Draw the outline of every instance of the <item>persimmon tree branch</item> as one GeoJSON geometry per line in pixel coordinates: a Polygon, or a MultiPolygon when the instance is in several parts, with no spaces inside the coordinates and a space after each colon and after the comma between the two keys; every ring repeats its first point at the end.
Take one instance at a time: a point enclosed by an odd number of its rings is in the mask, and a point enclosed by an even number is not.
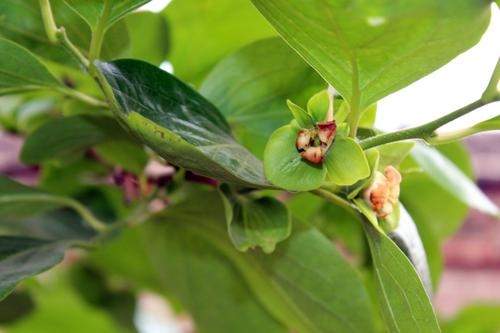
{"type": "Polygon", "coordinates": [[[41,15],[47,36],[50,42],[54,44],[59,44],[71,54],[87,69],[89,65],[89,62],[76,46],[72,43],[68,37],[64,27],[58,28],[55,22],[53,14],[49,0],[39,0],[40,7],[41,11],[41,15]]]}
{"type": "MultiPolygon", "coordinates": [[[[440,143],[440,139],[436,136],[435,131],[444,125],[473,111],[483,106],[496,101],[500,101],[500,93],[497,88],[500,78],[500,59],[499,59],[493,72],[490,80],[481,98],[461,108],[435,120],[419,126],[379,135],[362,140],[360,144],[363,149],[367,149],[381,145],[393,142],[412,139],[422,139],[431,143],[440,143]]],[[[467,133],[467,130],[461,134],[467,133]]]]}
{"type": "Polygon", "coordinates": [[[365,139],[360,142],[361,147],[365,150],[374,147],[393,142],[412,139],[416,139],[431,140],[434,135],[436,130],[446,124],[462,116],[471,112],[484,105],[488,104],[479,99],[476,101],[466,106],[428,123],[419,126],[383,134],[375,136],[365,139]]]}
{"type": "Polygon", "coordinates": [[[105,33],[106,33],[108,18],[111,12],[112,5],[110,0],[104,0],[104,6],[102,14],[98,22],[96,27],[92,31],[92,37],[89,52],[89,71],[93,76],[96,69],[93,63],[100,55],[105,33]]]}

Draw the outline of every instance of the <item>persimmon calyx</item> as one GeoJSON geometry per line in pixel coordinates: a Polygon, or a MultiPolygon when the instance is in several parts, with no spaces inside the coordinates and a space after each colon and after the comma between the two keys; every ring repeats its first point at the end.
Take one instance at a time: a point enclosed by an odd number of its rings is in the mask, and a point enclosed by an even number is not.
{"type": "Polygon", "coordinates": [[[363,198],[370,206],[379,218],[384,218],[392,214],[395,205],[398,203],[400,191],[400,185],[402,178],[398,170],[392,166],[388,166],[384,169],[384,173],[377,171],[373,180],[369,187],[366,188],[363,193],[363,198]]]}
{"type": "Polygon", "coordinates": [[[328,122],[318,123],[312,128],[302,128],[298,133],[296,141],[296,147],[298,151],[303,159],[315,164],[322,164],[327,151],[335,139],[336,131],[336,125],[335,121],[326,121],[328,122]]]}

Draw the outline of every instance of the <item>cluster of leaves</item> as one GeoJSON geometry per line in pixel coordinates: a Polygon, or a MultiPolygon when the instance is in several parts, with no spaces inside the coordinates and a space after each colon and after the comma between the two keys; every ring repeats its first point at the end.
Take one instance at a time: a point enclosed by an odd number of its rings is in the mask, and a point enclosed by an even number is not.
{"type": "MultiPolygon", "coordinates": [[[[399,141],[367,147],[366,141],[379,134],[374,128],[377,101],[439,68],[477,42],[489,23],[490,2],[470,0],[447,1],[415,0],[400,3],[361,1],[273,0],[174,0],[163,13],[133,12],[148,0],[62,1],[32,0],[24,2],[4,1],[0,3],[0,95],[0,121],[2,127],[25,137],[20,156],[23,163],[39,167],[39,186],[30,188],[4,176],[0,177],[0,295],[1,305],[20,304],[19,311],[0,320],[8,332],[53,331],[53,326],[76,333],[83,326],[100,332],[133,331],[133,303],[138,294],[146,289],[166,297],[179,312],[189,312],[199,332],[333,332],[440,332],[430,298],[442,270],[440,242],[458,229],[470,206],[498,217],[498,208],[474,185],[468,154],[455,139],[482,131],[498,129],[498,117],[439,139],[448,143],[435,147],[399,141]],[[403,177],[400,202],[391,216],[381,220],[359,195],[386,166],[398,167],[403,177]],[[295,146],[298,131],[323,121],[329,108],[334,107],[338,133],[320,166],[303,161],[295,146]],[[60,263],[67,253],[65,264],[44,290],[28,279],[60,263]],[[177,167],[159,178],[149,170],[151,160],[177,167]],[[157,67],[165,58],[173,65],[175,76],[157,67]],[[72,261],[73,248],[92,249],[72,261]],[[329,84],[341,95],[333,99],[325,90],[329,84]],[[342,255],[339,247],[345,248],[349,256],[342,255]]],[[[446,322],[448,332],[458,332],[459,323],[446,322]]],[[[482,105],[499,98],[495,95],[481,101],[482,105]]],[[[487,324],[499,328],[494,317],[487,324]]]]}

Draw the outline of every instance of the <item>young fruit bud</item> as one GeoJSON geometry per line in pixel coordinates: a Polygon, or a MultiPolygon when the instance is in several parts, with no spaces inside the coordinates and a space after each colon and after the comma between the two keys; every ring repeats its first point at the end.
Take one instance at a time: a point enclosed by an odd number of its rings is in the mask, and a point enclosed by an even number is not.
{"type": "Polygon", "coordinates": [[[393,211],[393,206],[398,203],[400,189],[401,175],[393,166],[389,166],[384,169],[384,174],[377,171],[372,183],[363,193],[364,200],[367,202],[376,213],[378,218],[383,218],[389,216],[393,211]]]}
{"type": "Polygon", "coordinates": [[[318,134],[321,144],[322,148],[328,148],[334,140],[336,132],[336,125],[335,121],[328,121],[330,122],[318,123],[317,126],[318,130],[318,134]]]}
{"type": "Polygon", "coordinates": [[[302,158],[312,163],[317,164],[322,164],[323,162],[323,156],[324,152],[322,148],[320,147],[308,147],[300,154],[302,158]]]}
{"type": "Polygon", "coordinates": [[[310,130],[306,129],[301,129],[298,134],[296,142],[296,148],[301,152],[308,148],[310,146],[311,136],[310,130]]]}

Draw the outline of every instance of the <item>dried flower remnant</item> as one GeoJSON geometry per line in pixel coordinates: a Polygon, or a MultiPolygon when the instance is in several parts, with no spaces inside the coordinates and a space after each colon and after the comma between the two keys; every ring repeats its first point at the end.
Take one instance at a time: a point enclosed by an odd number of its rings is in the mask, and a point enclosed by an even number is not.
{"type": "Polygon", "coordinates": [[[322,164],[323,162],[324,156],[334,140],[336,132],[336,124],[334,120],[322,123],[317,123],[313,129],[301,129],[297,135],[296,146],[297,149],[303,159],[315,164],[322,164]]]}
{"type": "Polygon", "coordinates": [[[378,218],[383,218],[388,216],[393,212],[394,206],[398,203],[400,191],[401,175],[393,166],[389,166],[384,169],[384,173],[377,171],[373,181],[369,187],[363,192],[364,199],[376,213],[378,218]]]}

